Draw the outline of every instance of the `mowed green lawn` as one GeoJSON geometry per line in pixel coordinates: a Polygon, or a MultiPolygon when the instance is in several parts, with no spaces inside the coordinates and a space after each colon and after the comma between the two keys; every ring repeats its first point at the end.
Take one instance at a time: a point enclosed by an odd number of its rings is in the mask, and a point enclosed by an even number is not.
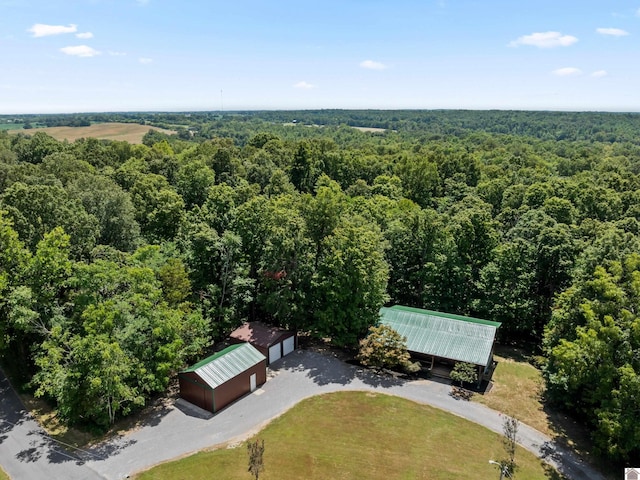
{"type": "Polygon", "coordinates": [[[497,355],[495,357],[498,363],[493,376],[493,388],[487,393],[483,395],[473,395],[473,400],[484,404],[493,409],[515,417],[532,427],[550,436],[555,435],[542,401],[542,397],[544,390],[544,385],[541,372],[536,368],[522,359],[504,357],[497,355]]]}
{"type": "MultiPolygon", "coordinates": [[[[318,396],[305,400],[272,422],[255,437],[265,441],[265,472],[259,477],[264,480],[333,479],[437,479],[466,478],[490,479],[499,477],[499,471],[487,461],[501,459],[504,454],[500,435],[446,412],[400,398],[379,394],[359,392],[342,392],[318,396]]],[[[251,478],[247,471],[248,461],[246,442],[236,447],[202,452],[180,460],[160,465],[137,476],[141,480],[159,479],[186,480],[208,479],[247,480],[251,478]]],[[[561,478],[530,453],[520,448],[515,457],[520,468],[517,474],[518,480],[553,478],[561,478]]]]}

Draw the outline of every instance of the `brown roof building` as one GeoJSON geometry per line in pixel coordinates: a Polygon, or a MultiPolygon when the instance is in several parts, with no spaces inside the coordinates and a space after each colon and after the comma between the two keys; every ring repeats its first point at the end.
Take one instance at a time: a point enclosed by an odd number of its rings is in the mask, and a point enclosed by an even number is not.
{"type": "Polygon", "coordinates": [[[297,341],[297,337],[295,332],[269,326],[259,322],[249,322],[244,324],[230,334],[231,341],[235,343],[248,342],[264,355],[267,359],[268,365],[287,355],[296,349],[297,341]]]}

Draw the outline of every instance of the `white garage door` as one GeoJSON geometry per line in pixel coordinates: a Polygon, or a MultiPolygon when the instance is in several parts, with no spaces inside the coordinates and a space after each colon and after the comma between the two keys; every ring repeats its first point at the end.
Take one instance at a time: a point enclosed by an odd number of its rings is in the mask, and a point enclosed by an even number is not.
{"type": "Polygon", "coordinates": [[[295,337],[291,336],[293,337],[286,338],[283,343],[283,356],[285,356],[292,352],[294,352],[293,351],[295,347],[295,337]]]}
{"type": "Polygon", "coordinates": [[[281,358],[281,345],[282,344],[278,343],[269,348],[269,363],[273,363],[274,362],[281,358]]]}

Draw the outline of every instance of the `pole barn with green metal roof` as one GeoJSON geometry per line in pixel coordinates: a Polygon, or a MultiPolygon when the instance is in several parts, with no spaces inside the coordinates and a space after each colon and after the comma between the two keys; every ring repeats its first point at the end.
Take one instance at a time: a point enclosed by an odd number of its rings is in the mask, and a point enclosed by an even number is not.
{"type": "Polygon", "coordinates": [[[231,346],[203,360],[179,373],[180,397],[189,402],[205,410],[215,413],[240,397],[255,390],[259,386],[266,382],[266,357],[248,343],[244,343],[231,346]]]}
{"type": "Polygon", "coordinates": [[[478,366],[479,380],[491,374],[493,365],[493,353],[496,333],[501,324],[496,322],[458,315],[396,305],[392,307],[384,307],[380,309],[380,323],[389,326],[407,339],[407,349],[414,357],[431,359],[431,370],[434,371],[434,362],[440,361],[450,365],[456,362],[465,362],[478,366]]]}

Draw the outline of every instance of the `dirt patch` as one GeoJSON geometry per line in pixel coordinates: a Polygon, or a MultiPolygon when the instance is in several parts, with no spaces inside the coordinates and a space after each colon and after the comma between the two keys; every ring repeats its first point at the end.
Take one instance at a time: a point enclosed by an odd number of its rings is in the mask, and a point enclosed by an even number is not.
{"type": "Polygon", "coordinates": [[[172,130],[168,130],[150,126],[131,123],[115,123],[102,123],[89,126],[79,127],[58,127],[36,128],[25,130],[9,130],[10,134],[24,133],[30,135],[38,131],[42,131],[60,141],[65,140],[72,142],[81,138],[93,138],[111,140],[125,141],[135,144],[140,144],[144,135],[151,129],[159,131],[168,134],[172,134],[177,133],[172,130]]]}
{"type": "Polygon", "coordinates": [[[86,448],[95,446],[107,440],[124,436],[144,426],[157,424],[172,408],[179,394],[178,378],[174,378],[165,392],[158,394],[149,400],[147,406],[141,411],[120,419],[106,432],[100,434],[78,427],[70,427],[58,416],[58,412],[44,400],[27,393],[21,393],[20,397],[26,408],[45,431],[49,435],[56,440],[76,448],[86,448]]]}

